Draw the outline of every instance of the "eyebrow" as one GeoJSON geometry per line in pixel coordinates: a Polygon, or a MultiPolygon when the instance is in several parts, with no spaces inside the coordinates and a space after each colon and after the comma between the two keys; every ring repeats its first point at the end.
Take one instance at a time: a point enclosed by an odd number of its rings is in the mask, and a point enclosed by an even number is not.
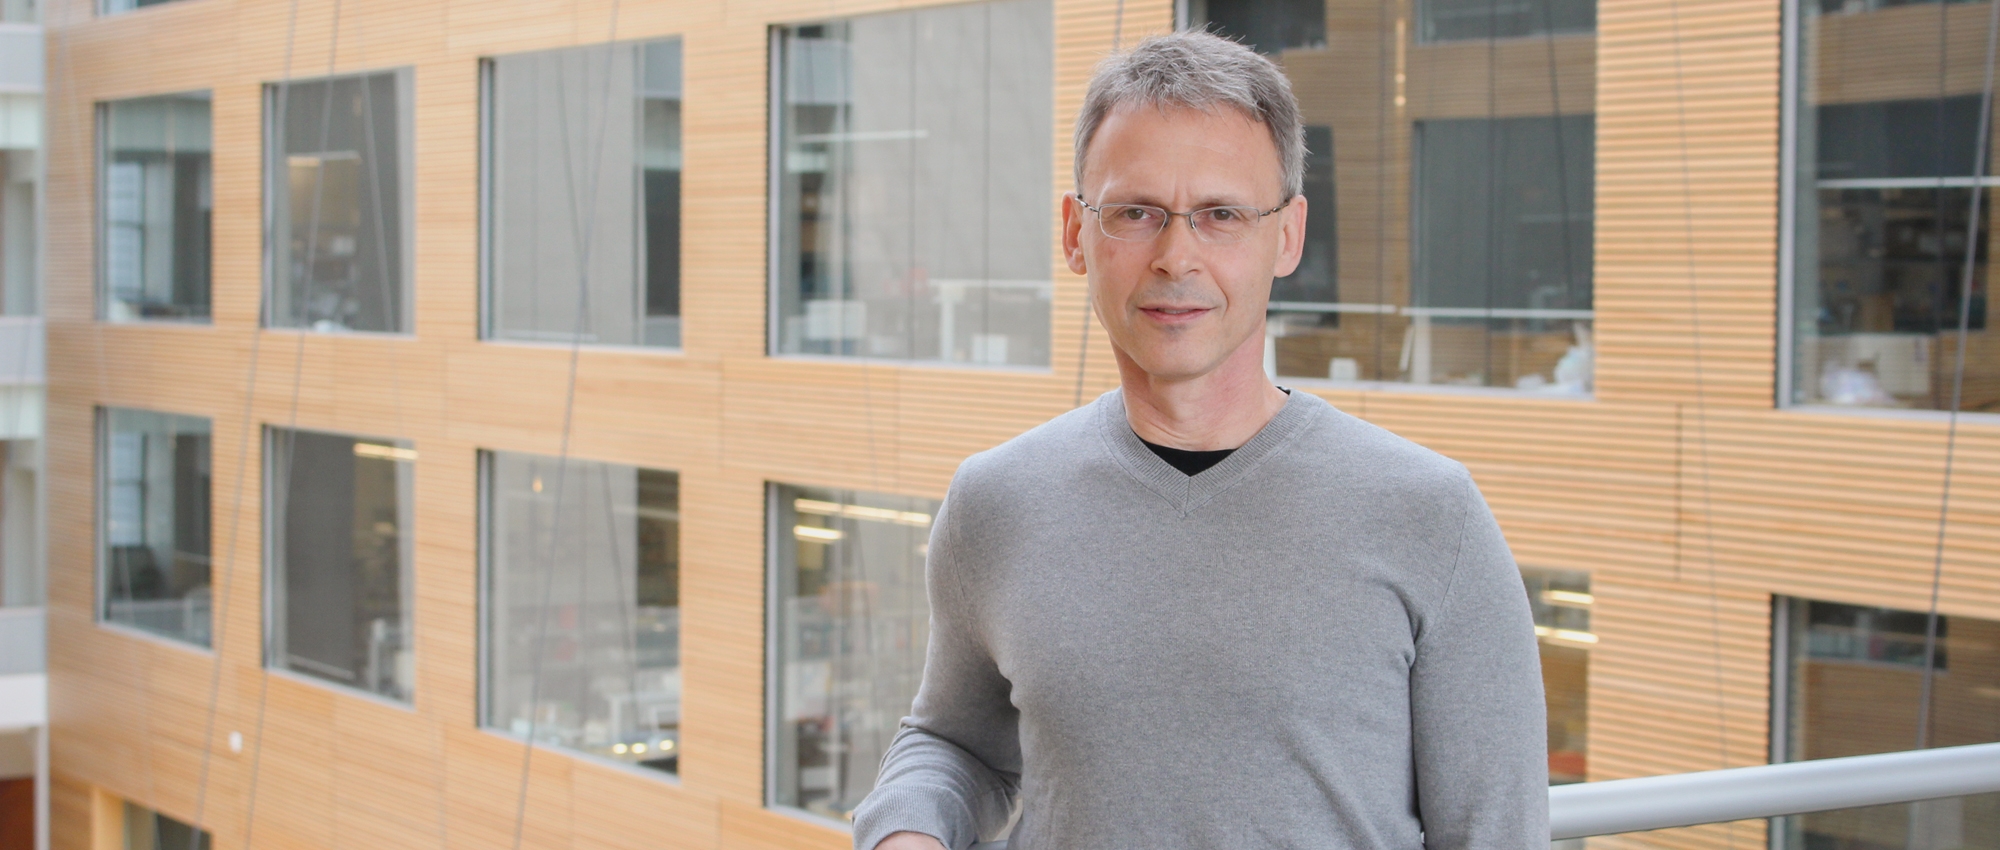
{"type": "MultiPolygon", "coordinates": [[[[1247,207],[1255,207],[1254,203],[1215,196],[1207,196],[1194,203],[1190,210],[1195,210],[1216,207],[1240,206],[1247,207]]],[[[1157,199],[1144,196],[1139,196],[1132,199],[1106,200],[1100,202],[1100,206],[1107,203],[1112,204],[1126,204],[1152,206],[1164,209],[1170,209],[1169,205],[1157,199]]]]}

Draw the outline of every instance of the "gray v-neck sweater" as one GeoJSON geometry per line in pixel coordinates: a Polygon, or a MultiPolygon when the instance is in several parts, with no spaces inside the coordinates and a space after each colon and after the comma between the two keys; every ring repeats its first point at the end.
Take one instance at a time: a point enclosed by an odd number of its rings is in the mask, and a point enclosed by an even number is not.
{"type": "Polygon", "coordinates": [[[931,834],[955,850],[1003,831],[1017,797],[1022,806],[1010,850],[1163,850],[1167,848],[1291,848],[1547,850],[1546,723],[1535,637],[1523,584],[1493,517],[1464,467],[1298,391],[1252,440],[1213,468],[1188,477],[1149,451],[1127,424],[1121,393],[1115,391],[962,464],[932,529],[927,572],[932,627],[924,678],[911,715],[886,755],[877,787],[855,812],[855,847],[868,850],[899,829],[931,834]]]}

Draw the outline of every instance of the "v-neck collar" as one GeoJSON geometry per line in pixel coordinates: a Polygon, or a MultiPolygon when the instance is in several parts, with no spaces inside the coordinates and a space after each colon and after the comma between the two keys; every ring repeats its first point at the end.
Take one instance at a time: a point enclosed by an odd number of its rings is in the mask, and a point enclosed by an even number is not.
{"type": "Polygon", "coordinates": [[[1186,475],[1150,450],[1132,429],[1127,418],[1122,388],[1104,394],[1095,401],[1095,425],[1117,463],[1140,484],[1161,497],[1185,517],[1231,487],[1306,428],[1326,402],[1307,393],[1295,390],[1289,394],[1286,403],[1257,434],[1219,463],[1195,475],[1186,475]]]}

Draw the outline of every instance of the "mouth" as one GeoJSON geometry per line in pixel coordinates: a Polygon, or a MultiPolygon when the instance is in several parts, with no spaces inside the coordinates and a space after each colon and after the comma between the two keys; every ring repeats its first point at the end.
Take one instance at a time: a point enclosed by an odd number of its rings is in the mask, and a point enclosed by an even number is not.
{"type": "Polygon", "coordinates": [[[1141,312],[1156,321],[1168,324],[1181,324],[1193,321],[1210,312],[1212,308],[1194,307],[1144,307],[1140,308],[1141,312]]]}

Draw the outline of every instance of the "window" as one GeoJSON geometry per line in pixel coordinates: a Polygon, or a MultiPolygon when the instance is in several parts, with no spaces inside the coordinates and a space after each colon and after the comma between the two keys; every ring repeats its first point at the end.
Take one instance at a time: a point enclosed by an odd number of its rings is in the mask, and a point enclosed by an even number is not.
{"type": "Polygon", "coordinates": [[[991,365],[1045,366],[1049,363],[1053,217],[1053,14],[1049,0],[1004,0],[857,17],[837,22],[782,28],[774,35],[776,149],[771,158],[774,193],[772,352],[991,365]]]}
{"type": "Polygon", "coordinates": [[[39,606],[44,603],[46,578],[40,489],[43,447],[40,439],[0,440],[0,607],[39,606]]]}
{"type": "Polygon", "coordinates": [[[206,832],[154,811],[126,801],[123,808],[123,850],[202,850],[212,846],[211,837],[206,832]]]}
{"type": "MultiPolygon", "coordinates": [[[[2000,741],[2000,621],[1951,616],[1937,618],[1933,651],[1926,653],[1927,613],[1781,597],[1774,607],[1776,659],[1785,686],[1774,697],[1774,760],[1792,761],[2000,741]],[[1923,717],[1923,695],[1927,653],[1932,671],[1928,717],[1923,717]]],[[[1910,847],[1932,850],[2000,846],[2000,793],[1844,810],[1773,819],[1774,849],[1910,847]]]]}
{"type": "Polygon", "coordinates": [[[407,442],[273,428],[266,443],[269,613],[269,665],[407,702],[411,697],[414,675],[411,635],[411,539],[412,469],[417,453],[407,442]]]}
{"type": "Polygon", "coordinates": [[[1597,644],[1597,636],[1590,630],[1591,609],[1594,604],[1588,572],[1522,568],[1532,610],[1539,647],[1546,702],[1550,783],[1563,785],[1587,780],[1588,687],[1589,652],[1597,644]]]}
{"type": "Polygon", "coordinates": [[[681,42],[671,39],[644,43],[591,46],[502,57],[488,62],[487,223],[488,336],[492,338],[669,347],[680,347],[681,42]]]}
{"type": "Polygon", "coordinates": [[[1963,348],[1965,367],[1963,410],[2000,412],[2000,350],[1988,325],[1988,231],[1995,184],[1990,157],[1982,169],[1977,162],[1983,51],[1944,48],[1947,31],[1967,29],[1978,9],[1966,3],[1797,0],[1790,4],[1798,37],[1789,68],[1791,167],[1788,174],[1789,365],[1781,371],[1781,399],[1789,403],[1938,410],[1951,408],[1956,362],[1963,348]],[[1974,191],[1983,193],[1981,221],[1970,220],[1974,191]]]}
{"type": "Polygon", "coordinates": [[[778,485],[771,487],[772,637],[768,642],[772,656],[771,803],[845,821],[874,785],[880,762],[914,698],[921,679],[928,636],[929,612],[923,576],[929,526],[939,503],[927,499],[778,485]]]}
{"type": "Polygon", "coordinates": [[[1529,0],[1525,2],[1497,2],[1493,0],[1419,0],[1418,5],[1420,39],[1427,42],[1513,38],[1554,34],[1589,33],[1594,31],[1596,20],[1596,0],[1529,0]]]}
{"type": "Polygon", "coordinates": [[[681,704],[677,474],[632,466],[500,452],[484,454],[485,656],[483,724],[540,742],[670,773],[677,771],[681,704]]]}
{"type": "Polygon", "coordinates": [[[202,92],[108,102],[99,106],[100,157],[100,273],[102,317],[110,322],[149,319],[209,320],[210,312],[212,180],[210,94],[202,92]]]}
{"type": "Polygon", "coordinates": [[[39,312],[38,261],[39,224],[37,208],[41,180],[39,161],[42,106],[40,95],[0,92],[0,315],[34,315],[39,312]]]}
{"type": "Polygon", "coordinates": [[[101,618],[106,621],[206,647],[210,645],[211,575],[211,431],[208,419],[110,407],[102,411],[99,474],[101,618]]]}
{"type": "Polygon", "coordinates": [[[1269,54],[1289,75],[1301,104],[1308,150],[1303,194],[1309,209],[1303,259],[1297,271],[1274,282],[1266,326],[1265,369],[1283,380],[1495,388],[1574,397],[1593,391],[1594,51],[1593,0],[1544,0],[1507,6],[1464,0],[1418,0],[1416,27],[1380,12],[1380,4],[1321,0],[1195,0],[1190,18],[1269,54]],[[1327,45],[1328,20],[1377,22],[1370,31],[1351,32],[1336,50],[1327,45]]]}
{"type": "Polygon", "coordinates": [[[407,106],[408,72],[381,73],[267,85],[267,219],[275,229],[268,237],[269,326],[324,331],[409,332],[409,296],[406,234],[409,158],[407,106]]]}
{"type": "Polygon", "coordinates": [[[172,2],[172,0],[102,0],[102,14],[114,14],[132,11],[136,9],[172,2]]]}

